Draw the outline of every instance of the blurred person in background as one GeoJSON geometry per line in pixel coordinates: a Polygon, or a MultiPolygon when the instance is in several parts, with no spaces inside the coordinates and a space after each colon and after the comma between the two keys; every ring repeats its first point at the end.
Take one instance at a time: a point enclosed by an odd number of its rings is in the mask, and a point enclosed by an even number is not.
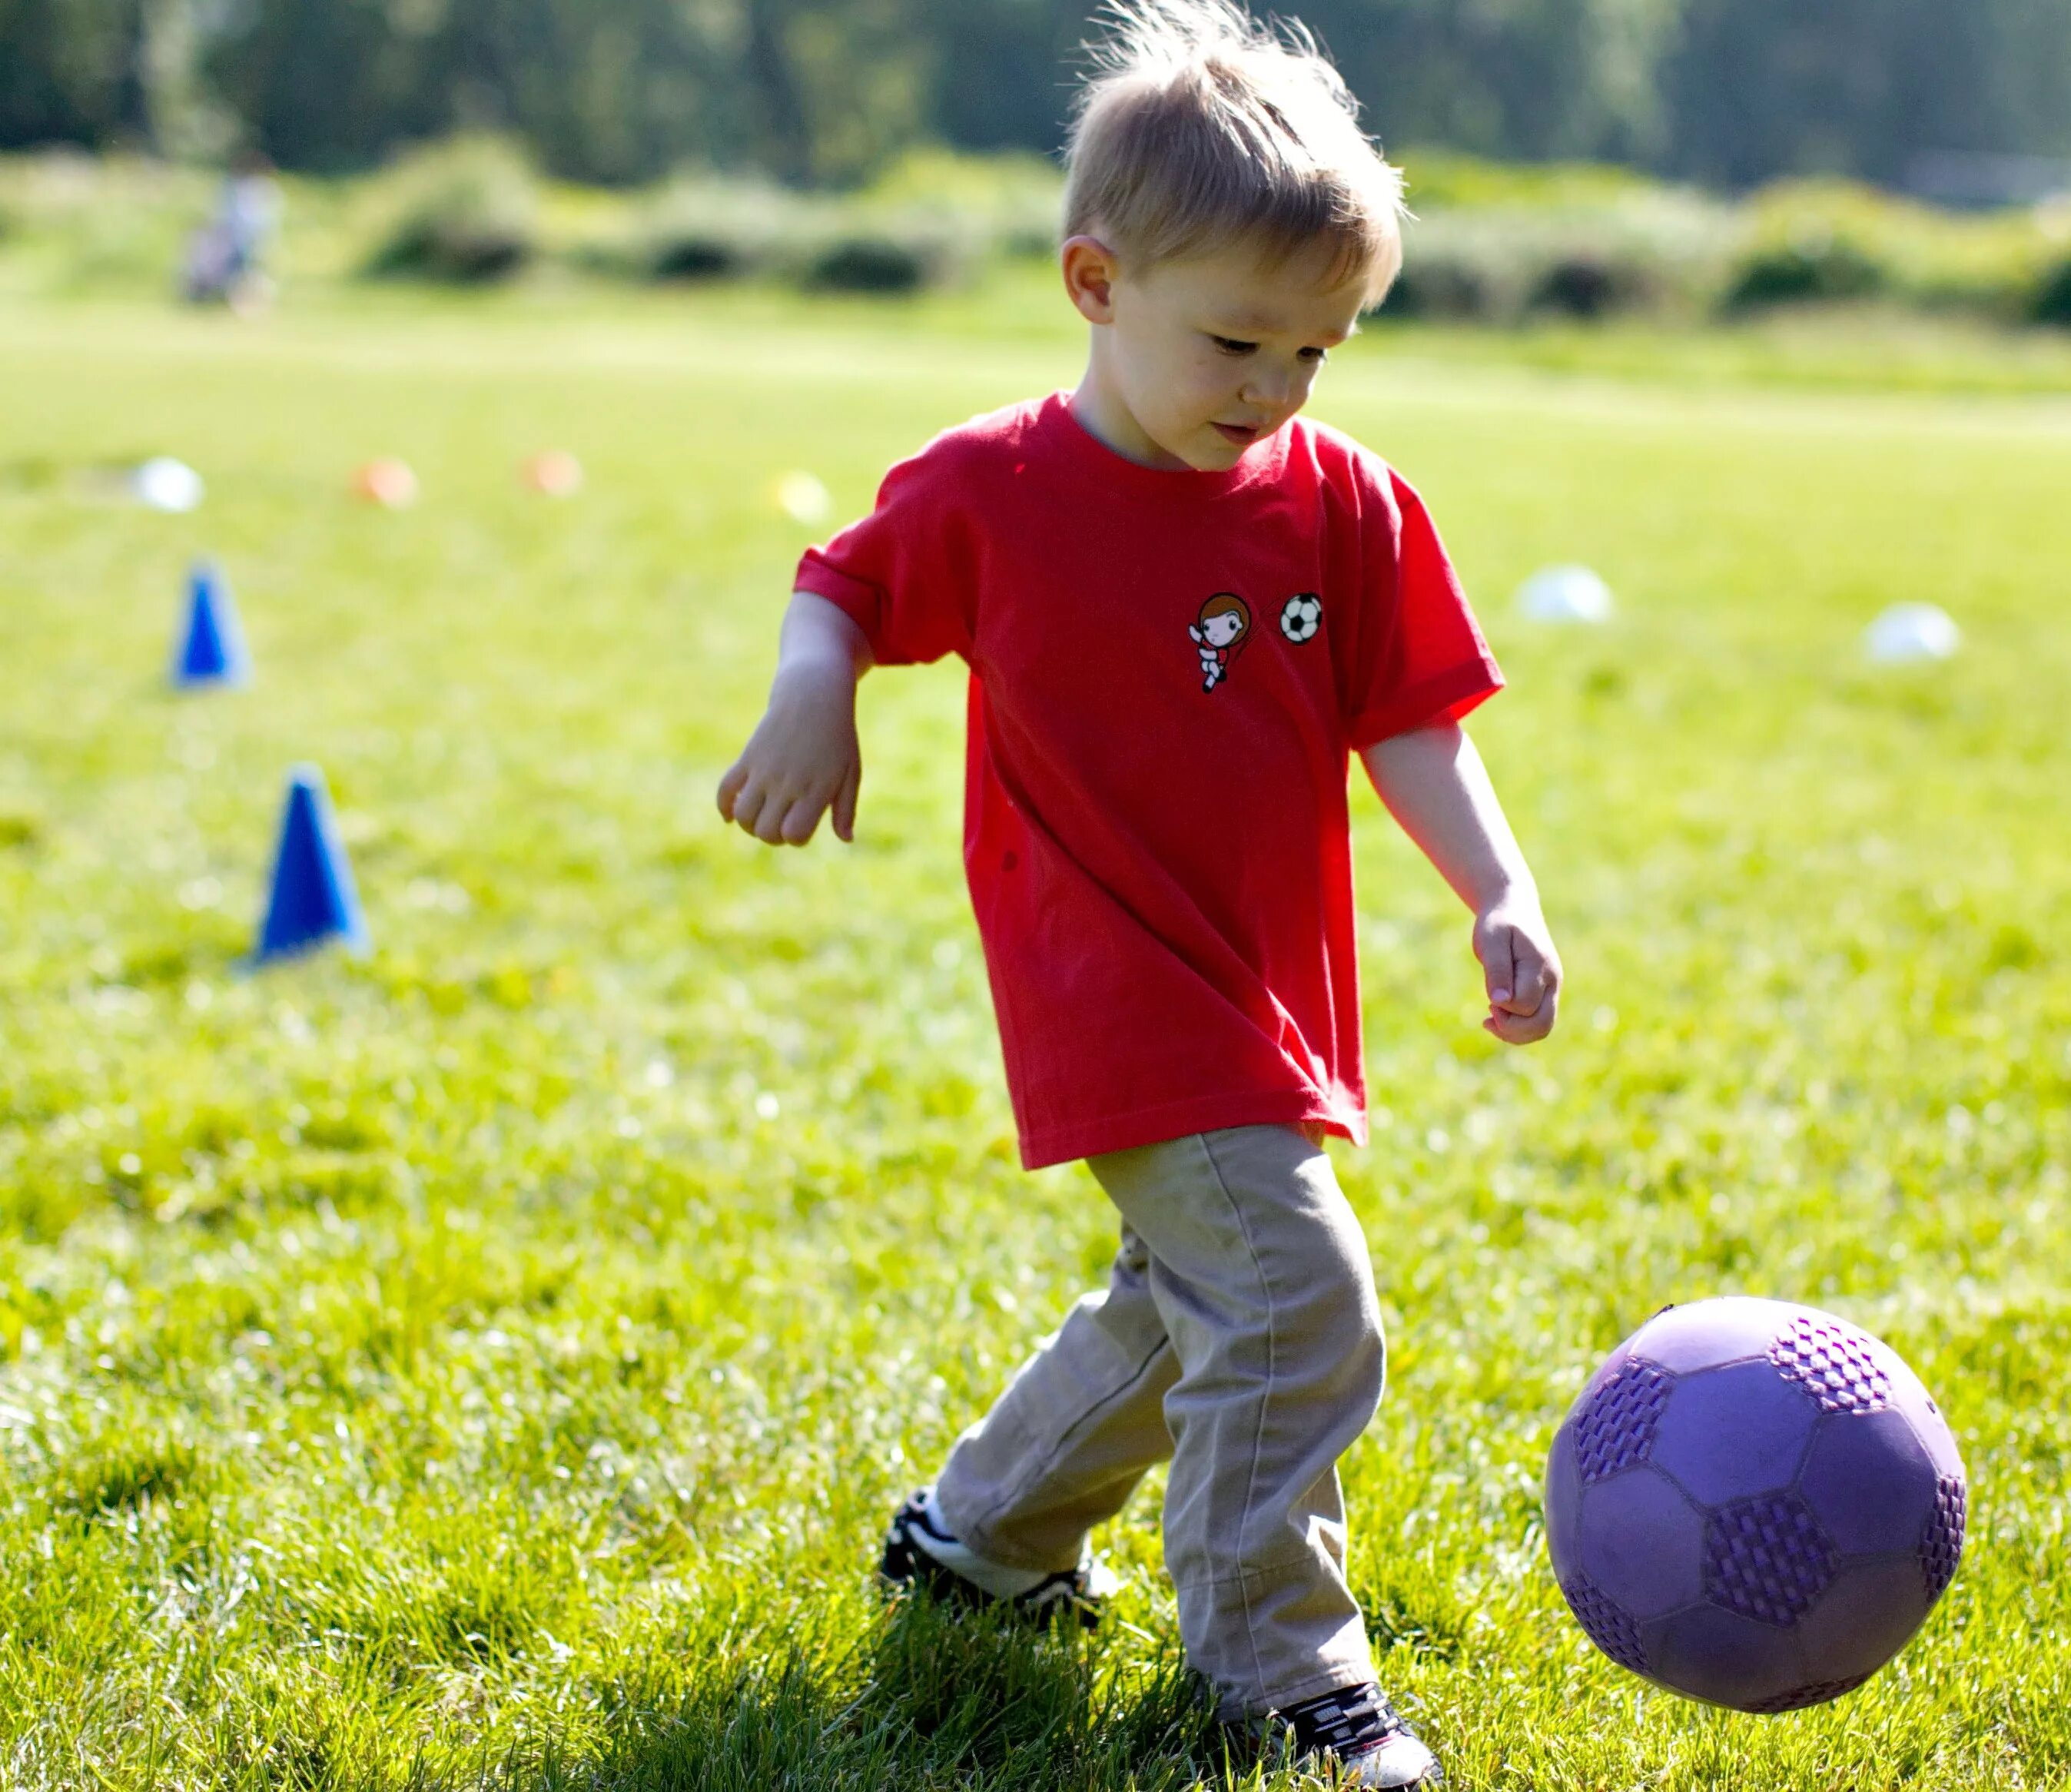
{"type": "Polygon", "coordinates": [[[182,294],[190,304],[224,304],[241,317],[265,310],[272,302],[275,288],[265,265],[265,255],[279,228],[282,199],[269,162],[260,154],[245,150],[235,159],[222,186],[216,215],[188,239],[182,271],[182,294]]]}

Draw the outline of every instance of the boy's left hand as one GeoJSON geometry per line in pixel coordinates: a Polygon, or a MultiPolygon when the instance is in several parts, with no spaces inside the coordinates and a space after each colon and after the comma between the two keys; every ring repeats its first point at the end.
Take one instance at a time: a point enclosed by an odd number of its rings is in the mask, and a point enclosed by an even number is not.
{"type": "Polygon", "coordinates": [[[1496,1038],[1511,1044],[1528,1044],[1546,1038],[1555,1025],[1562,973],[1560,958],[1536,899],[1511,896],[1498,901],[1477,916],[1473,933],[1474,949],[1484,970],[1491,1012],[1482,1025],[1496,1038]]]}

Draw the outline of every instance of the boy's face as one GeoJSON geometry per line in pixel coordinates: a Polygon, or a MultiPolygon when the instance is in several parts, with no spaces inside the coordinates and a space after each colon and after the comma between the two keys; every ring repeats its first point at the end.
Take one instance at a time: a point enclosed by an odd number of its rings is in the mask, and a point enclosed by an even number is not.
{"type": "Polygon", "coordinates": [[[1153,465],[1220,472],[1231,469],[1253,444],[1269,437],[1303,408],[1326,354],[1351,335],[1368,295],[1363,277],[1324,287],[1318,266],[1298,261],[1265,265],[1249,246],[1131,272],[1093,238],[1079,237],[1064,246],[1064,272],[1075,304],[1095,326],[1086,396],[1093,400],[1091,422],[1118,452],[1153,465]]]}

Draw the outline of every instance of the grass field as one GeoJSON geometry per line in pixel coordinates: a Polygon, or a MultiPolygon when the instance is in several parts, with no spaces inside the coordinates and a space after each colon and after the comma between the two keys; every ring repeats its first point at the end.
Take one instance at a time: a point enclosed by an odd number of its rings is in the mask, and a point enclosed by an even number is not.
{"type": "MultiPolygon", "coordinates": [[[[869,680],[859,843],[779,857],[720,827],[709,793],[758,709],[790,565],[806,538],[769,500],[782,470],[812,468],[853,513],[887,461],[948,421],[1076,376],[1068,334],[925,330],[904,313],[435,305],[388,301],[243,327],[135,307],[11,308],[0,332],[0,1782],[18,1786],[1182,1787],[1211,1761],[1160,1574],[1154,1486],[1101,1540],[1127,1577],[1118,1621],[1085,1649],[880,1617],[866,1572],[882,1519],[1111,1253],[1112,1220],[1082,1170],[1019,1173],[958,852],[962,688],[949,667],[869,680]],[[378,952],[241,975],[285,769],[307,757],[330,774],[378,952]],[[227,564],[260,666],[248,694],[176,700],[161,685],[184,564],[204,548],[227,564]],[[213,495],[187,519],[118,506],[81,470],[162,450],[194,461],[213,495]],[[426,496],[400,515],[349,504],[349,470],[376,453],[412,459],[426,496]],[[557,506],[517,489],[519,457],[558,444],[584,458],[589,490],[557,506]]],[[[1432,500],[1515,684],[1474,725],[1543,881],[1571,979],[1562,1031],[1528,1056],[1485,1040],[1464,918],[1364,793],[1356,811],[1376,1142],[1338,1164],[1372,1236],[1392,1345],[1388,1402],[1348,1465],[1354,1565],[1386,1677],[1468,1789],[2044,1787],[2071,1783],[2071,1546],[2065,1528],[2071,1207],[2071,414],[2059,400],[1798,393],[1487,367],[1376,339],[1338,356],[1318,407],[1395,459],[1432,500]],[[1740,1290],[1832,1306],[1905,1351],[1950,1413],[1974,1476],[1970,1556],[1929,1629],[1863,1694],[1806,1715],[1748,1720],[1677,1703],[1597,1658],[1559,1601],[1538,1532],[1537,1477],[1552,1429],[1596,1357],[1666,1301],[1740,1290]],[[1614,628],[1562,635],[1515,624],[1506,594],[1537,564],[1593,562],[1624,600],[1614,628]],[[1887,601],[1935,599],[1965,622],[1966,654],[1930,675],[1872,673],[1856,641],[1887,601]]]]}

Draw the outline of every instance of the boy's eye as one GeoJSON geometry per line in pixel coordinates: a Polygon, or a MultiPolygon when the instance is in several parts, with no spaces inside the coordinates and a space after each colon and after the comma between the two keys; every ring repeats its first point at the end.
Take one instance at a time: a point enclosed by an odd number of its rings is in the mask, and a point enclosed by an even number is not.
{"type": "Polygon", "coordinates": [[[1314,364],[1322,364],[1328,360],[1328,351],[1317,347],[1307,347],[1300,351],[1301,358],[1314,364]]]}
{"type": "Polygon", "coordinates": [[[1211,339],[1220,351],[1232,356],[1249,355],[1256,351],[1258,345],[1254,342],[1232,338],[1212,334],[1211,339]]]}

